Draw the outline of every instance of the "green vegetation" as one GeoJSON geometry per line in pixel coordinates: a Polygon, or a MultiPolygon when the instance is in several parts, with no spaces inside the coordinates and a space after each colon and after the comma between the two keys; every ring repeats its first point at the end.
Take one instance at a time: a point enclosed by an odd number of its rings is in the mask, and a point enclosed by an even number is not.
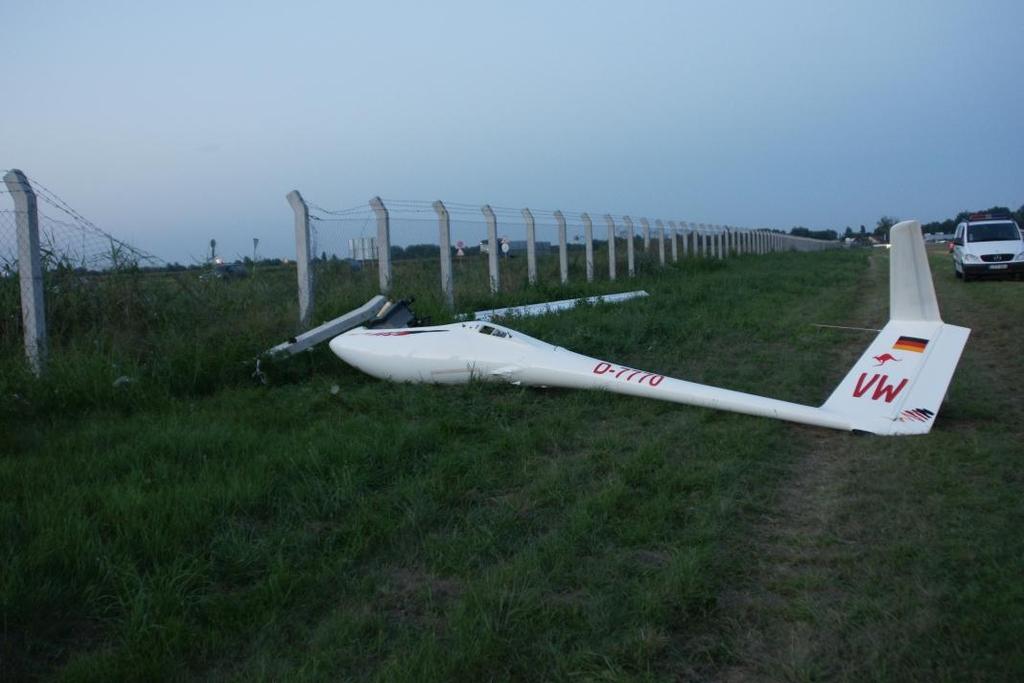
{"type": "MultiPolygon", "coordinates": [[[[21,372],[13,325],[5,329],[0,382],[0,678],[98,680],[178,678],[384,680],[767,678],[772,680],[1021,678],[1024,661],[1017,635],[1024,627],[1019,450],[1022,416],[1013,381],[1023,370],[1014,335],[1024,305],[1018,282],[955,283],[945,258],[934,266],[946,319],[977,328],[935,430],[927,437],[892,439],[857,437],[754,418],[596,393],[531,390],[507,386],[419,387],[382,383],[360,375],[322,350],[264,368],[268,385],[253,382],[254,355],[294,331],[293,273],[281,268],[236,282],[183,282],[168,274],[124,273],[66,289],[54,297],[53,372],[40,383],[21,372]]],[[[458,264],[459,310],[643,287],[651,298],[517,322],[523,332],[593,355],[678,376],[807,403],[821,402],[868,340],[860,335],[812,327],[815,322],[870,326],[884,318],[886,254],[863,250],[681,262],[656,275],[649,261],[636,281],[527,289],[522,260],[504,263],[511,294],[491,299],[480,259],[458,264]]],[[[318,276],[318,320],[348,309],[374,294],[377,273],[328,262],[318,276]]],[[[396,267],[396,293],[421,293],[417,309],[443,322],[433,265],[409,260],[396,267]]],[[[541,282],[555,282],[556,263],[545,260],[541,282]]]]}

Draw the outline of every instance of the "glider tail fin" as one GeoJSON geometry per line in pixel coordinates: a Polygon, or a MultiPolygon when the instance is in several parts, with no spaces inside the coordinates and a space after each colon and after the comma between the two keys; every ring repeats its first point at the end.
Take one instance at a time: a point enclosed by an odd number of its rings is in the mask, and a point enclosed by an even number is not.
{"type": "Polygon", "coordinates": [[[824,410],[846,416],[856,430],[880,434],[921,434],[930,431],[969,334],[969,329],[943,323],[940,316],[919,222],[905,220],[891,229],[890,290],[890,319],[823,406],[824,410]]]}

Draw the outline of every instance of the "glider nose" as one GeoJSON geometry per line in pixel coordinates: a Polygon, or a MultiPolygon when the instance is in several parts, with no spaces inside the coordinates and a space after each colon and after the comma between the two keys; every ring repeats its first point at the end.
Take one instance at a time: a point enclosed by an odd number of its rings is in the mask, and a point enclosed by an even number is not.
{"type": "Polygon", "coordinates": [[[360,355],[351,337],[342,334],[335,337],[329,342],[329,346],[332,352],[342,360],[351,365],[359,367],[358,360],[360,355]]]}

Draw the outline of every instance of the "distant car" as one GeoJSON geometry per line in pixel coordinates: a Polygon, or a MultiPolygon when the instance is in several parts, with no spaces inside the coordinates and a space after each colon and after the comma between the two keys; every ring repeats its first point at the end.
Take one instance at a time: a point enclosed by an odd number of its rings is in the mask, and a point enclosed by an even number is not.
{"type": "Polygon", "coordinates": [[[955,276],[966,281],[982,276],[996,276],[1024,273],[1024,238],[1019,227],[1009,214],[974,214],[959,224],[954,235],[952,254],[955,276]]]}
{"type": "Polygon", "coordinates": [[[248,272],[245,266],[240,263],[226,264],[228,263],[215,263],[211,271],[205,273],[200,276],[200,280],[207,280],[212,279],[225,280],[240,279],[248,276],[248,272]]]}

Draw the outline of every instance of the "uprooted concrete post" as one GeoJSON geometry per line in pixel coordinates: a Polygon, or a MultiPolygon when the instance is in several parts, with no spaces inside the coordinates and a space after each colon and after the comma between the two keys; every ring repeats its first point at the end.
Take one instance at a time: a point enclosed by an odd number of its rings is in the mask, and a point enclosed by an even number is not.
{"type": "Polygon", "coordinates": [[[586,278],[587,282],[592,282],[594,275],[594,260],[593,237],[593,228],[591,219],[585,211],[579,216],[584,226],[585,256],[586,278]]]}
{"type": "Polygon", "coordinates": [[[296,257],[298,288],[299,312],[299,324],[301,329],[306,330],[311,324],[314,302],[313,271],[311,265],[311,246],[308,208],[299,191],[294,190],[287,195],[287,199],[293,210],[296,247],[296,257]]]}
{"type": "Polygon", "coordinates": [[[527,266],[528,274],[528,283],[532,285],[537,283],[536,243],[535,221],[531,211],[527,207],[521,210],[526,229],[527,266]]]}
{"type": "Polygon", "coordinates": [[[609,213],[604,216],[607,227],[608,259],[609,280],[613,282],[616,278],[616,240],[614,219],[609,213]]]}
{"type": "Polygon", "coordinates": [[[446,305],[450,310],[454,310],[454,289],[450,232],[450,216],[443,202],[439,200],[433,203],[433,207],[438,216],[439,228],[440,262],[440,270],[442,294],[446,305]]]}
{"type": "Polygon", "coordinates": [[[39,240],[37,197],[24,172],[13,168],[3,178],[14,202],[17,238],[19,282],[25,353],[30,369],[37,377],[45,371],[48,344],[46,323],[42,265],[39,240]]]}
{"type": "Polygon", "coordinates": [[[390,293],[392,281],[391,264],[390,226],[389,212],[380,197],[374,197],[369,203],[376,216],[377,228],[377,243],[379,271],[379,287],[382,294],[390,293]]]}
{"type": "Polygon", "coordinates": [[[498,256],[499,245],[497,235],[496,218],[492,208],[488,205],[484,205],[481,209],[487,223],[488,239],[488,264],[489,270],[490,290],[492,294],[497,294],[500,290],[500,278],[498,256]]]}

